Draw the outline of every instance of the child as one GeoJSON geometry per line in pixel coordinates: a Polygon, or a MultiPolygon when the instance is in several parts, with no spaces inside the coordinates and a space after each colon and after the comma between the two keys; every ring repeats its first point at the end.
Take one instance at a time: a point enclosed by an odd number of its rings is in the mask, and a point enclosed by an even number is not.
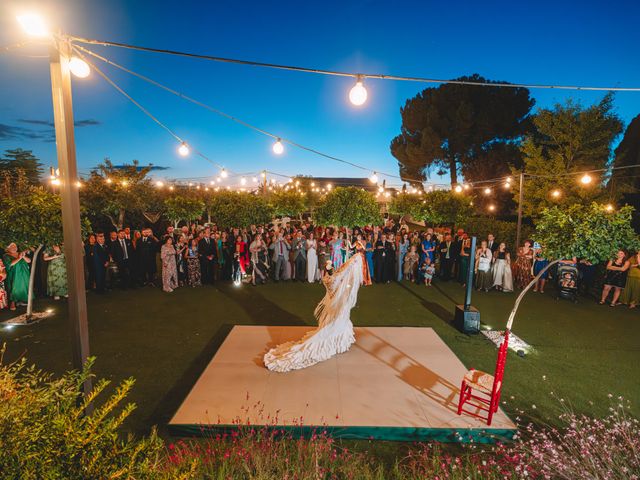
{"type": "Polygon", "coordinates": [[[432,279],[435,273],[435,268],[431,262],[431,260],[429,256],[427,256],[423,264],[423,274],[426,286],[432,286],[432,279]]]}
{"type": "Polygon", "coordinates": [[[415,279],[416,265],[418,261],[418,255],[416,251],[416,245],[411,245],[409,252],[405,254],[403,269],[404,274],[404,278],[414,282],[415,279]]]}

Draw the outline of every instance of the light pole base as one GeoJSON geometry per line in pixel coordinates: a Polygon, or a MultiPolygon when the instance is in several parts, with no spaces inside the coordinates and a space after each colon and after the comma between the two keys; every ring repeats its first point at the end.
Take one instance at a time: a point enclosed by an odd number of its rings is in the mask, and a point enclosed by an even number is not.
{"type": "Polygon", "coordinates": [[[475,307],[471,306],[466,310],[464,305],[456,305],[454,320],[454,326],[464,333],[471,334],[478,334],[480,331],[480,312],[475,307]]]}

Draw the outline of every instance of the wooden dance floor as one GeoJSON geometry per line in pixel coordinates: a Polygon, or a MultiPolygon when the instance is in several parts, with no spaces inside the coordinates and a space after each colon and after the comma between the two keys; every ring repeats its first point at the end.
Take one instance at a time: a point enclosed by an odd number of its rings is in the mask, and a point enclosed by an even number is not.
{"type": "Polygon", "coordinates": [[[175,435],[196,435],[234,428],[239,424],[269,425],[307,432],[320,425],[335,437],[395,440],[436,440],[450,442],[489,442],[511,438],[516,431],[515,425],[500,409],[489,428],[484,421],[470,415],[456,413],[460,381],[467,369],[431,328],[377,327],[356,328],[356,343],[348,352],[306,369],[287,373],[272,373],[263,366],[262,357],[269,348],[286,341],[299,339],[311,327],[291,327],[235,326],[169,423],[170,431],[175,435]]]}

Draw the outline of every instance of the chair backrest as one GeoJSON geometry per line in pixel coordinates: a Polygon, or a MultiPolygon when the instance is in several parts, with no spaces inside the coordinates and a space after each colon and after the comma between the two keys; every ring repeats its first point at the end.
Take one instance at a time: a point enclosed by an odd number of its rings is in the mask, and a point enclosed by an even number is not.
{"type": "Polygon", "coordinates": [[[508,351],[508,346],[510,330],[506,329],[504,334],[504,338],[499,348],[495,371],[494,376],[493,393],[499,392],[502,386],[502,382],[504,374],[505,365],[508,351]]]}

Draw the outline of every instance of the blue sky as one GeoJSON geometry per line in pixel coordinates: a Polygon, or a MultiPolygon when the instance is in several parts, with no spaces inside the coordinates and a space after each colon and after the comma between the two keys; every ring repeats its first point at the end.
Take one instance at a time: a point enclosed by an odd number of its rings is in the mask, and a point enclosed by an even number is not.
{"type": "MultiPolygon", "coordinates": [[[[517,82],[639,87],[640,1],[588,2],[482,2],[376,1],[270,2],[71,0],[23,2],[4,1],[0,11],[0,45],[8,45],[25,39],[14,20],[15,11],[30,8],[40,10],[65,31],[80,36],[193,52],[326,69],[445,78],[477,73],[491,79],[517,82]]],[[[296,142],[374,169],[397,174],[397,163],[388,150],[390,141],[400,131],[399,109],[407,99],[425,88],[425,84],[368,80],[369,102],[357,109],[346,100],[352,79],[202,61],[98,46],[91,48],[113,60],[224,111],[296,142]]],[[[218,169],[195,155],[180,157],[173,139],[94,73],[88,79],[74,79],[74,108],[76,120],[87,124],[76,129],[78,163],[85,172],[107,156],[118,164],[137,160],[169,168],[155,175],[171,178],[215,176],[218,169]]],[[[105,65],[104,71],[161,120],[214,161],[236,172],[255,172],[266,168],[279,173],[325,176],[364,176],[368,173],[289,147],[281,157],[272,154],[270,139],[191,104],[105,65]]],[[[0,54],[0,150],[17,147],[32,149],[47,165],[55,163],[55,144],[50,141],[51,101],[47,58],[45,47],[30,47],[15,54],[0,54]]],[[[588,105],[600,99],[603,93],[532,90],[537,107],[547,107],[571,97],[588,105]]],[[[640,112],[640,93],[618,93],[614,104],[626,124],[640,112]]],[[[436,176],[431,181],[447,181],[436,176]]]]}

